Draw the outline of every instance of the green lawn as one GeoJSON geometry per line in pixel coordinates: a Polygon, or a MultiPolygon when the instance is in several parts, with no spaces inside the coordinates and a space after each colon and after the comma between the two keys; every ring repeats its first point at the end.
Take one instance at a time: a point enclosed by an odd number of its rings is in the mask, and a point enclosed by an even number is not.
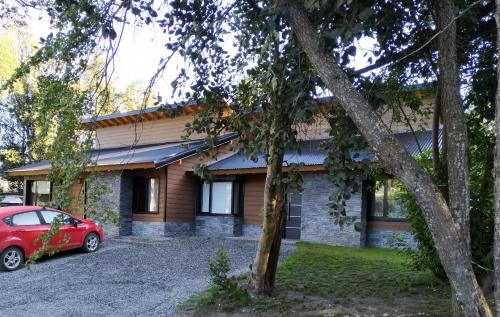
{"type": "Polygon", "coordinates": [[[241,291],[231,294],[222,294],[218,291],[211,289],[189,300],[183,307],[190,316],[221,315],[221,310],[225,315],[248,316],[334,316],[341,315],[387,315],[416,314],[438,316],[446,316],[450,314],[450,306],[449,302],[450,292],[448,286],[437,280],[429,272],[413,271],[406,256],[395,250],[368,248],[346,248],[304,243],[299,243],[297,251],[281,264],[278,271],[276,293],[274,297],[251,299],[241,291]]]}

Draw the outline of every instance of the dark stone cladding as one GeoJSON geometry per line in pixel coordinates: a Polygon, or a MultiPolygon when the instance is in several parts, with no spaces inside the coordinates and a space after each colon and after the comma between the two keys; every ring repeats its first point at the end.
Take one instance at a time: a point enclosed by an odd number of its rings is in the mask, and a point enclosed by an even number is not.
{"type": "Polygon", "coordinates": [[[414,250],[418,249],[418,244],[412,232],[406,231],[397,231],[387,230],[373,229],[369,229],[367,236],[367,245],[373,247],[396,248],[405,248],[407,247],[414,250]]]}
{"type": "Polygon", "coordinates": [[[193,236],[195,232],[195,225],[194,223],[184,222],[168,222],[168,220],[165,224],[165,236],[170,237],[189,236],[193,236]]]}
{"type": "Polygon", "coordinates": [[[243,224],[242,227],[242,236],[252,238],[259,238],[262,232],[262,227],[261,225],[249,224],[243,224]]]}
{"type": "Polygon", "coordinates": [[[217,237],[221,237],[242,236],[242,218],[237,216],[227,215],[197,215],[196,218],[196,235],[199,236],[217,237]]]}
{"type": "MultiPolygon", "coordinates": [[[[323,243],[332,245],[358,247],[363,245],[364,236],[361,234],[361,230],[357,229],[354,223],[341,226],[335,223],[328,206],[330,195],[339,189],[326,177],[325,173],[304,173],[303,178],[302,207],[301,230],[301,240],[316,243],[323,243]]],[[[362,228],[363,215],[362,217],[362,196],[360,191],[359,193],[352,194],[350,199],[346,202],[346,208],[347,216],[356,218],[355,222],[360,222],[362,228]]]]}
{"type": "Polygon", "coordinates": [[[132,216],[133,192],[133,178],[131,174],[126,171],[124,171],[121,176],[120,189],[119,204],[120,218],[120,228],[119,232],[120,236],[128,236],[133,234],[133,220],[132,216]]]}

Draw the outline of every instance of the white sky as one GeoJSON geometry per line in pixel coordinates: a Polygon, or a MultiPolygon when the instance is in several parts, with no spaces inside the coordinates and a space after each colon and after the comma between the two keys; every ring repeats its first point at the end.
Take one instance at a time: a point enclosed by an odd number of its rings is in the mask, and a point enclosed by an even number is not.
{"type": "MultiPolygon", "coordinates": [[[[115,61],[115,65],[113,81],[118,89],[123,89],[128,85],[135,81],[139,81],[146,85],[156,70],[159,62],[161,58],[167,56],[168,52],[164,45],[166,37],[157,26],[156,30],[152,25],[142,27],[129,24],[126,28],[115,61]]],[[[174,101],[171,98],[172,89],[170,84],[177,74],[177,69],[183,67],[189,69],[183,64],[183,60],[177,56],[171,60],[169,68],[165,71],[164,75],[157,83],[154,88],[154,91],[158,91],[170,102],[174,101]]],[[[369,65],[368,60],[376,42],[373,38],[364,38],[357,43],[358,49],[357,53],[351,65],[358,69],[369,65]]],[[[50,32],[48,19],[46,16],[41,18],[37,15],[32,15],[28,22],[29,26],[27,31],[30,31],[37,42],[40,37],[44,37],[50,32]]]]}

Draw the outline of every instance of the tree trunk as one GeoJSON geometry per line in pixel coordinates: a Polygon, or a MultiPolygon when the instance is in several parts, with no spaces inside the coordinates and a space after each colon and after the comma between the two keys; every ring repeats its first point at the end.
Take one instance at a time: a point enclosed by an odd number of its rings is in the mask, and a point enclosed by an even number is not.
{"type": "Polygon", "coordinates": [[[366,99],[354,88],[346,75],[336,63],[332,54],[321,49],[321,38],[319,33],[315,30],[302,6],[293,0],[280,3],[288,9],[288,18],[292,28],[313,66],[318,72],[325,85],[334,95],[361,132],[377,156],[378,160],[388,173],[396,176],[405,186],[412,195],[421,208],[431,231],[440,259],[464,312],[468,316],[492,316],[483,294],[478,284],[469,259],[469,255],[467,246],[454,223],[452,215],[441,192],[426,173],[406,151],[404,147],[397,141],[393,134],[371,108],[366,99]]]}
{"type": "MultiPolygon", "coordinates": [[[[273,137],[270,142],[268,155],[267,170],[264,192],[263,225],[262,233],[259,242],[256,256],[252,266],[251,275],[248,284],[249,291],[256,295],[271,294],[274,287],[276,271],[278,262],[283,230],[285,199],[285,188],[282,182],[282,167],[285,149],[279,138],[273,137]]],[[[281,116],[276,116],[273,121],[271,131],[271,135],[275,134],[286,120],[282,120],[281,116]]]]}
{"type": "Polygon", "coordinates": [[[438,37],[438,51],[439,89],[443,122],[446,129],[446,142],[448,162],[448,177],[449,207],[462,236],[464,237],[470,254],[470,234],[469,225],[470,221],[469,204],[469,178],[468,155],[467,129],[465,121],[465,116],[460,98],[459,77],[457,62],[456,43],[456,24],[454,20],[454,0],[434,0],[436,15],[437,32],[445,29],[438,37]]]}
{"type": "MultiPolygon", "coordinates": [[[[494,163],[495,177],[495,183],[494,208],[495,212],[494,221],[495,225],[494,244],[494,256],[495,278],[495,292],[496,312],[496,316],[500,316],[500,57],[497,61],[497,87],[495,104],[496,104],[495,130],[496,134],[495,155],[494,163]]],[[[496,11],[495,15],[497,26],[497,49],[500,54],[500,0],[496,0],[496,11]]]]}
{"type": "Polygon", "coordinates": [[[441,131],[442,138],[441,139],[442,143],[442,147],[440,149],[439,138],[440,122],[442,122],[442,112],[440,92],[438,87],[437,89],[434,110],[433,118],[432,135],[432,151],[433,167],[435,175],[437,179],[438,184],[437,184],[446,200],[448,202],[448,191],[447,160],[447,143],[446,130],[444,126],[441,131]]]}
{"type": "MultiPolygon", "coordinates": [[[[469,259],[471,258],[470,242],[469,176],[467,130],[464,113],[460,98],[459,77],[457,62],[456,41],[456,24],[454,20],[455,5],[453,0],[433,0],[437,32],[441,32],[438,38],[438,61],[440,104],[444,125],[446,129],[446,141],[448,177],[448,205],[451,211],[455,223],[458,227],[460,235],[464,238],[469,259]]],[[[462,316],[455,294],[452,294],[453,316],[462,316]]]]}

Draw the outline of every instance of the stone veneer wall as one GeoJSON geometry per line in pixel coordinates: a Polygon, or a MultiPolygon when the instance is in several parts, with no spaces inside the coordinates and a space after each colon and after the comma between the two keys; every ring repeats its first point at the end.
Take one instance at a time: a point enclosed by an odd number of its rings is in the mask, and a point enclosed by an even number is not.
{"type": "Polygon", "coordinates": [[[242,227],[242,236],[252,238],[260,238],[261,233],[262,231],[262,227],[261,225],[249,224],[243,224],[242,227]]]}
{"type": "Polygon", "coordinates": [[[226,216],[220,215],[210,215],[206,216],[196,216],[196,235],[199,236],[220,237],[241,236],[242,232],[242,218],[240,217],[230,215],[226,216]]]}
{"type": "Polygon", "coordinates": [[[399,247],[409,247],[412,249],[416,250],[418,247],[417,241],[415,240],[414,236],[411,232],[405,231],[398,231],[375,229],[369,229],[367,236],[367,246],[378,247],[390,248],[399,247]],[[394,243],[398,241],[398,244],[403,243],[403,245],[398,245],[394,243]]]}
{"type": "MultiPolygon", "coordinates": [[[[101,211],[105,208],[109,208],[115,212],[119,216],[119,212],[121,203],[121,171],[114,171],[112,172],[105,172],[98,175],[96,179],[90,180],[87,187],[87,191],[89,192],[98,186],[106,186],[107,190],[108,188],[110,192],[100,196],[99,199],[98,208],[97,212],[101,211]]],[[[104,224],[104,231],[106,236],[115,236],[121,233],[120,227],[110,224],[104,224]]]]}
{"type": "Polygon", "coordinates": [[[121,178],[119,202],[120,226],[120,236],[127,236],[133,234],[133,226],[134,224],[132,216],[133,192],[133,177],[129,171],[123,171],[121,178]]]}
{"type": "MultiPolygon", "coordinates": [[[[330,214],[328,205],[329,197],[337,187],[328,179],[324,173],[304,173],[303,177],[304,181],[303,188],[302,197],[301,240],[310,242],[323,243],[340,246],[362,246],[363,238],[361,234],[361,230],[356,230],[354,224],[349,225],[342,228],[334,223],[332,216],[330,214]]],[[[362,191],[352,195],[346,206],[348,216],[357,218],[356,221],[361,223],[365,220],[362,216],[362,191]]]]}
{"type": "Polygon", "coordinates": [[[165,223],[163,222],[155,222],[137,221],[133,221],[132,224],[132,235],[136,236],[153,237],[161,237],[165,236],[165,223]]]}
{"type": "Polygon", "coordinates": [[[190,236],[194,235],[195,231],[195,224],[193,223],[181,222],[166,222],[165,224],[164,222],[165,228],[165,236],[170,237],[186,236],[190,236]]]}

